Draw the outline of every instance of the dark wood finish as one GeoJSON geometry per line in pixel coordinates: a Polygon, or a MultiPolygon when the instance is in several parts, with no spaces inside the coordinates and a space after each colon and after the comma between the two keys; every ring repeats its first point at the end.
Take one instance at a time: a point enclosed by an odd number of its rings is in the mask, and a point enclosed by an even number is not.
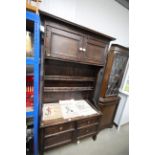
{"type": "Polygon", "coordinates": [[[105,128],[112,127],[113,125],[113,121],[119,102],[119,97],[117,97],[122,80],[125,69],[128,59],[129,53],[129,49],[125,47],[116,44],[112,44],[112,45],[108,54],[107,60],[105,68],[104,73],[100,95],[101,96],[98,102],[98,104],[103,115],[101,119],[100,130],[105,128]]]}
{"type": "MultiPolygon", "coordinates": [[[[43,151],[49,150],[61,145],[72,142],[75,142],[80,139],[84,139],[83,138],[97,135],[98,131],[99,131],[100,117],[101,116],[100,111],[98,114],[92,115],[88,117],[87,116],[83,117],[75,118],[71,120],[66,120],[62,119],[50,121],[42,122],[41,127],[41,131],[40,129],[41,135],[41,144],[42,144],[40,149],[43,151]]],[[[41,153],[43,153],[42,151],[41,153]]]]}
{"type": "Polygon", "coordinates": [[[69,99],[73,98],[76,99],[82,99],[80,98],[87,99],[91,99],[93,96],[95,89],[96,81],[98,72],[100,69],[100,67],[83,64],[77,64],[77,63],[55,60],[46,60],[45,58],[44,69],[44,88],[43,103],[56,102],[60,100],[69,99]],[[55,78],[57,77],[58,79],[55,78]]]}
{"type": "Polygon", "coordinates": [[[113,125],[113,121],[117,108],[120,98],[118,97],[112,97],[108,98],[100,98],[99,102],[99,106],[101,113],[102,111],[103,116],[101,117],[100,130],[106,128],[112,127],[113,125]]]}
{"type": "Polygon", "coordinates": [[[104,74],[102,85],[100,96],[103,97],[113,96],[117,96],[118,94],[119,87],[120,87],[123,76],[128,59],[129,53],[129,49],[125,47],[115,44],[113,44],[110,49],[109,53],[108,54],[107,61],[104,74]]]}
{"type": "Polygon", "coordinates": [[[61,119],[48,121],[44,122],[41,119],[40,128],[40,154],[43,154],[44,151],[66,144],[66,143],[75,142],[80,139],[87,137],[91,137],[95,140],[99,131],[99,126],[101,119],[101,115],[102,115],[94,105],[97,103],[98,97],[97,92],[99,92],[97,85],[98,81],[98,73],[103,77],[103,72],[108,49],[109,44],[111,40],[114,40],[114,38],[76,24],[54,16],[41,11],[40,13],[42,22],[45,28],[44,41],[44,50],[42,70],[43,75],[42,82],[42,96],[41,94],[42,104],[47,103],[55,103],[60,101],[58,100],[75,99],[84,99],[94,108],[98,111],[98,114],[88,116],[84,116],[73,119],[67,120],[61,119]]]}
{"type": "Polygon", "coordinates": [[[44,92],[66,92],[79,91],[86,91],[93,90],[93,87],[44,87],[44,92]]]}
{"type": "Polygon", "coordinates": [[[65,30],[62,26],[62,28],[55,28],[56,26],[56,24],[51,22],[47,22],[45,23],[46,29],[46,37],[45,41],[46,49],[46,56],[54,58],[63,59],[74,61],[83,62],[90,64],[97,64],[104,65],[108,44],[101,40],[94,38],[91,36],[85,36],[85,34],[82,34],[77,31],[69,30],[70,29],[65,30]]]}
{"type": "Polygon", "coordinates": [[[93,64],[93,62],[97,64],[97,63],[101,64],[105,64],[105,62],[107,51],[106,53],[108,46],[103,40],[100,40],[95,37],[89,36],[88,35],[86,40],[85,38],[84,48],[87,50],[84,52],[84,57],[86,62],[87,61],[91,63],[92,62],[93,64]]]}
{"type": "Polygon", "coordinates": [[[97,119],[96,117],[91,117],[93,118],[82,119],[84,120],[79,120],[77,123],[78,128],[82,128],[84,125],[84,127],[90,125],[90,124],[94,124],[99,121],[97,119]]]}
{"type": "Polygon", "coordinates": [[[45,145],[44,150],[47,150],[50,146],[50,148],[53,147],[54,147],[59,144],[60,146],[59,142],[60,143],[64,142],[65,144],[67,139],[67,142],[71,142],[72,141],[73,133],[71,132],[67,132],[62,134],[59,133],[58,135],[54,135],[50,137],[45,137],[45,145]]]}
{"type": "Polygon", "coordinates": [[[79,49],[82,45],[82,41],[83,37],[79,34],[79,35],[75,33],[67,31],[54,28],[54,26],[50,25],[52,26],[46,26],[46,38],[45,42],[46,48],[46,56],[51,56],[52,58],[56,57],[56,58],[72,60],[80,59],[80,54],[79,49]]]}
{"type": "Polygon", "coordinates": [[[44,12],[41,12],[41,16],[49,15],[46,17],[45,24],[45,29],[46,33],[45,38],[45,53],[47,58],[53,57],[51,58],[54,59],[62,59],[64,60],[77,62],[90,64],[99,65],[103,66],[105,63],[107,52],[108,47],[111,40],[114,40],[114,38],[108,36],[83,27],[78,25],[50,15],[44,12]]]}
{"type": "Polygon", "coordinates": [[[74,128],[74,124],[72,123],[64,123],[66,124],[54,125],[55,126],[45,128],[44,134],[45,133],[47,135],[53,134],[59,132],[66,131],[64,130],[69,130],[74,128]]]}
{"type": "Polygon", "coordinates": [[[43,78],[46,80],[61,81],[87,81],[85,82],[90,81],[94,81],[97,80],[93,77],[89,77],[77,76],[71,76],[57,75],[47,75],[43,78]]]}

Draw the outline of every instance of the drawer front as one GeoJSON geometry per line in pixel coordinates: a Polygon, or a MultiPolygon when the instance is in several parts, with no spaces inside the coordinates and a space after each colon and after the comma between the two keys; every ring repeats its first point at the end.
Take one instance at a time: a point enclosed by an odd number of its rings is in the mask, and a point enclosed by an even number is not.
{"type": "Polygon", "coordinates": [[[84,119],[77,122],[78,127],[82,127],[94,124],[94,123],[98,123],[98,117],[91,117],[93,118],[84,119]]]}
{"type": "Polygon", "coordinates": [[[46,49],[45,47],[46,52],[46,56],[49,56],[62,59],[71,60],[80,60],[80,49],[79,49],[82,45],[83,36],[79,34],[73,33],[73,32],[60,29],[55,28],[50,26],[47,26],[47,33],[45,41],[46,49]]]}
{"type": "Polygon", "coordinates": [[[92,127],[81,129],[78,130],[78,137],[79,137],[87,135],[92,134],[97,132],[97,126],[92,126],[92,127]]]}
{"type": "Polygon", "coordinates": [[[86,48],[86,50],[84,54],[85,61],[86,61],[98,64],[105,64],[105,60],[107,55],[107,47],[108,47],[103,41],[99,40],[95,39],[97,38],[88,37],[85,44],[86,48]]]}
{"type": "Polygon", "coordinates": [[[44,147],[45,151],[49,146],[50,148],[53,147],[58,146],[64,143],[71,142],[73,138],[73,132],[66,132],[68,133],[61,134],[47,138],[44,140],[44,144],[45,148],[44,147]]]}
{"type": "Polygon", "coordinates": [[[74,129],[74,123],[64,123],[66,124],[57,125],[45,128],[45,135],[53,134],[59,132],[71,129],[74,129]]]}

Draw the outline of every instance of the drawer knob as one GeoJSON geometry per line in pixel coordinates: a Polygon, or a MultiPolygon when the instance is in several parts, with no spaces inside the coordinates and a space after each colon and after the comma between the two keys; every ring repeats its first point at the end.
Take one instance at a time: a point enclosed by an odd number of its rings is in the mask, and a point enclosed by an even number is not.
{"type": "Polygon", "coordinates": [[[86,122],[89,124],[90,124],[90,121],[86,122]]]}
{"type": "Polygon", "coordinates": [[[85,50],[87,49],[83,48],[83,52],[87,51],[85,50]]]}
{"type": "Polygon", "coordinates": [[[59,127],[60,132],[63,128],[64,127],[59,127]]]}
{"type": "Polygon", "coordinates": [[[79,50],[82,51],[83,50],[80,46],[79,50]]]}
{"type": "Polygon", "coordinates": [[[86,130],[87,134],[89,131],[90,130],[86,130]]]}
{"type": "Polygon", "coordinates": [[[47,56],[50,56],[49,52],[48,54],[47,52],[47,56]]]}

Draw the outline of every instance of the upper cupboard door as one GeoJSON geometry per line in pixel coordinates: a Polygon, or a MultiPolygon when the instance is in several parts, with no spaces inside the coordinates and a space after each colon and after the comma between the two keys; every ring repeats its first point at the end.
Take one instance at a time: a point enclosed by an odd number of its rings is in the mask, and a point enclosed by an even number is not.
{"type": "Polygon", "coordinates": [[[64,59],[69,60],[75,60],[75,61],[80,59],[80,53],[79,51],[82,44],[83,36],[77,33],[75,33],[72,31],[67,30],[63,29],[56,28],[49,26],[47,26],[46,29],[46,37],[45,42],[46,56],[50,56],[56,58],[64,59]]]}
{"type": "Polygon", "coordinates": [[[84,49],[85,49],[85,53],[84,51],[86,61],[96,64],[103,65],[105,64],[106,55],[107,55],[108,44],[107,44],[101,40],[98,39],[90,36],[88,36],[86,40],[85,38],[84,49]]]}

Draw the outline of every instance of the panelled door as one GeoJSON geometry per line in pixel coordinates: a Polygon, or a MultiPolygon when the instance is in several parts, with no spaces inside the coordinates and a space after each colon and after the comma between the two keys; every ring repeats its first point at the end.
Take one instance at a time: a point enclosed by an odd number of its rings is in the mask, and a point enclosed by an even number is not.
{"type": "Polygon", "coordinates": [[[84,39],[84,55],[85,61],[90,62],[97,64],[101,64],[101,65],[105,63],[106,54],[108,53],[106,53],[107,49],[107,45],[101,40],[95,38],[91,36],[86,36],[84,39]]]}
{"type": "Polygon", "coordinates": [[[47,26],[46,29],[46,36],[45,43],[46,47],[45,48],[46,56],[49,56],[61,59],[74,60],[80,60],[80,58],[81,54],[80,49],[82,45],[83,40],[83,36],[81,34],[71,31],[67,31],[63,29],[60,29],[49,26],[47,26]]]}

